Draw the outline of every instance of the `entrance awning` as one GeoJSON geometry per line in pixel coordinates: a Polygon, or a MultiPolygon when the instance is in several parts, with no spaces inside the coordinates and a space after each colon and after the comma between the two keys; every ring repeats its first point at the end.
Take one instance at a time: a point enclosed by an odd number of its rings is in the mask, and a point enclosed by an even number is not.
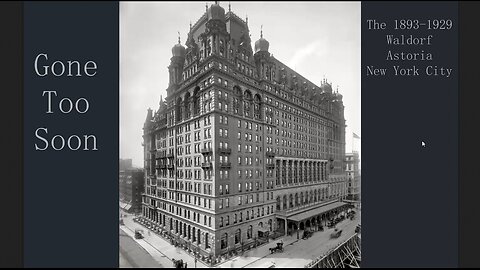
{"type": "Polygon", "coordinates": [[[312,217],[341,207],[347,205],[346,203],[342,202],[336,202],[326,205],[300,213],[293,215],[292,216],[287,218],[288,220],[297,221],[301,221],[312,217]]]}
{"type": "Polygon", "coordinates": [[[258,232],[266,233],[269,232],[269,229],[265,228],[260,228],[259,227],[258,232]]]}

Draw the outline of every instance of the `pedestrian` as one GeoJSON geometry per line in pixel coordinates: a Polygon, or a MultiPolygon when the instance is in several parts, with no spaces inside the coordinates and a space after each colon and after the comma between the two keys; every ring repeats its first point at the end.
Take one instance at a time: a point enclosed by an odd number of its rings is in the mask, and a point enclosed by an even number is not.
{"type": "Polygon", "coordinates": [[[150,231],[149,229],[148,233],[149,237],[151,235],[150,231]]]}
{"type": "Polygon", "coordinates": [[[187,263],[185,261],[184,266],[184,268],[187,268],[187,263]]]}

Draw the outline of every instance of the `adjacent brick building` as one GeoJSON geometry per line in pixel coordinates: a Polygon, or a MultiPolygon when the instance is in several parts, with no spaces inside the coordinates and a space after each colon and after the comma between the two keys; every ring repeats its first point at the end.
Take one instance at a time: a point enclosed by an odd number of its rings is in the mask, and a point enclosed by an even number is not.
{"type": "MultiPolygon", "coordinates": [[[[128,161],[126,166],[121,165],[119,173],[119,195],[120,207],[124,210],[128,212],[135,213],[140,213],[142,209],[142,195],[144,191],[144,182],[145,174],[143,169],[133,168],[129,166],[128,161]]],[[[131,165],[131,159],[130,162],[131,165]]]]}
{"type": "Polygon", "coordinates": [[[356,201],[360,201],[361,185],[361,178],[359,164],[360,161],[358,152],[351,153],[346,153],[346,163],[347,185],[347,200],[356,201]]]}

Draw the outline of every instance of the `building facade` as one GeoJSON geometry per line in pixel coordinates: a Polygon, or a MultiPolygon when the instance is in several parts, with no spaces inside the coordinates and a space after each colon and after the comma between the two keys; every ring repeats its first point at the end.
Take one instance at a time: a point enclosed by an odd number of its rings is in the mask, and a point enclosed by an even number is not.
{"type": "Polygon", "coordinates": [[[351,153],[346,153],[346,162],[347,188],[347,200],[356,201],[360,201],[361,185],[361,178],[359,164],[360,161],[358,152],[351,153]]]}
{"type": "Polygon", "coordinates": [[[120,159],[119,162],[119,169],[120,171],[129,169],[133,168],[132,161],[132,159],[120,159]]]}
{"type": "Polygon", "coordinates": [[[119,174],[119,193],[120,207],[124,210],[128,212],[135,213],[141,213],[142,207],[142,195],[145,189],[144,184],[145,174],[143,169],[138,169],[126,166],[126,168],[120,169],[119,174]]]}
{"type": "Polygon", "coordinates": [[[158,110],[148,110],[144,128],[145,190],[142,213],[144,218],[177,239],[186,242],[203,255],[218,256],[256,243],[266,237],[304,228],[321,221],[326,211],[334,211],[343,206],[341,202],[346,195],[345,154],[345,123],[342,96],[332,90],[331,84],[324,80],[320,86],[315,85],[269,54],[269,43],[261,33],[252,50],[248,23],[230,11],[226,12],[219,4],[210,5],[197,22],[191,26],[184,48],[180,41],[172,49],[166,100],[161,98],[158,110]]]}

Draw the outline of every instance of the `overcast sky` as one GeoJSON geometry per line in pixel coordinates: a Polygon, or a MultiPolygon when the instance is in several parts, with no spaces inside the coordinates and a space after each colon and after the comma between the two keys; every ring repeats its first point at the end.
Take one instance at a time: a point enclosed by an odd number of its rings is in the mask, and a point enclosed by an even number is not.
{"type": "MultiPolygon", "coordinates": [[[[346,136],[347,152],[352,150],[352,131],[361,137],[361,23],[361,6],[359,2],[231,2],[231,11],[244,19],[248,15],[249,28],[251,32],[252,46],[260,36],[260,28],[263,24],[263,35],[270,43],[269,52],[310,81],[318,85],[325,76],[343,96],[347,129],[346,136]]],[[[120,158],[133,158],[133,165],[143,166],[142,129],[148,107],[157,110],[161,94],[165,98],[168,85],[168,67],[170,60],[172,46],[177,43],[179,30],[181,37],[181,43],[185,44],[190,22],[194,23],[205,13],[205,2],[120,2],[120,158]]],[[[219,3],[228,12],[229,1],[219,3]]],[[[355,149],[360,151],[360,140],[355,140],[355,149]]],[[[209,6],[215,2],[208,2],[209,6]]]]}

